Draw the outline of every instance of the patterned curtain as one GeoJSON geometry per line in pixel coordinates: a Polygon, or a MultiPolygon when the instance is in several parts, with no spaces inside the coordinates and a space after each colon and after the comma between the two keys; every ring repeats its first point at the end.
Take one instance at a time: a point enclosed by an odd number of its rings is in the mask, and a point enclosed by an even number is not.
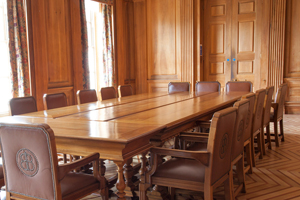
{"type": "Polygon", "coordinates": [[[104,21],[103,26],[103,75],[99,77],[104,79],[106,86],[116,86],[115,72],[114,63],[114,57],[113,52],[114,54],[113,47],[113,33],[112,24],[113,26],[112,17],[112,6],[110,5],[105,4],[101,4],[102,13],[104,21]]]}
{"type": "Polygon", "coordinates": [[[23,2],[23,0],[8,0],[7,3],[8,16],[9,36],[9,43],[10,59],[12,75],[13,97],[30,96],[30,82],[28,60],[27,44],[26,23],[26,17],[23,2]]]}
{"type": "Polygon", "coordinates": [[[89,89],[90,87],[90,81],[89,70],[88,51],[88,39],[87,26],[85,8],[85,0],[80,0],[81,12],[81,35],[82,51],[82,55],[83,61],[82,59],[83,77],[83,89],[89,89]]]}

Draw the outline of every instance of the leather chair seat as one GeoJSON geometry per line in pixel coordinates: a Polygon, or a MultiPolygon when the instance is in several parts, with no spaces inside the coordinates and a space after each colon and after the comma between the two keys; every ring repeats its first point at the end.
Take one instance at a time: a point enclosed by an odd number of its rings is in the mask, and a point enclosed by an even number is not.
{"type": "Polygon", "coordinates": [[[204,183],[205,173],[205,166],[200,163],[199,161],[195,160],[187,159],[173,158],[159,166],[158,167],[156,171],[152,177],[161,177],[175,179],[193,181],[204,183]]]}
{"type": "Polygon", "coordinates": [[[187,150],[192,151],[206,151],[207,149],[207,143],[205,142],[198,142],[194,144],[187,148],[187,150]]]}
{"type": "Polygon", "coordinates": [[[95,179],[93,175],[83,174],[76,173],[70,172],[61,180],[61,189],[62,195],[63,197],[67,195],[75,192],[88,186],[95,184],[97,184],[99,188],[99,182],[95,179]]]}

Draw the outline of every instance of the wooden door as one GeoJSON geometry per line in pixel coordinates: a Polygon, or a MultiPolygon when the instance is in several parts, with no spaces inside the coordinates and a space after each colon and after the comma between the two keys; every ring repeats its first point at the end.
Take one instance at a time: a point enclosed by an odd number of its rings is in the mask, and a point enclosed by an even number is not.
{"type": "Polygon", "coordinates": [[[261,31],[260,27],[261,19],[260,15],[261,6],[258,6],[259,0],[232,0],[232,53],[231,57],[232,61],[231,74],[231,79],[239,81],[251,81],[255,90],[260,88],[260,58],[261,38],[260,40],[261,31]]]}
{"type": "Polygon", "coordinates": [[[260,35],[260,24],[261,22],[259,14],[261,14],[261,6],[258,6],[258,0],[206,0],[205,3],[204,19],[205,23],[204,38],[204,81],[219,81],[223,88],[227,82],[232,80],[243,81],[250,81],[253,83],[254,89],[260,88],[260,44],[261,40],[260,35]]]}
{"type": "Polygon", "coordinates": [[[219,81],[224,88],[225,83],[231,79],[231,4],[231,0],[206,0],[204,7],[204,43],[203,47],[204,63],[204,81],[219,81]]]}

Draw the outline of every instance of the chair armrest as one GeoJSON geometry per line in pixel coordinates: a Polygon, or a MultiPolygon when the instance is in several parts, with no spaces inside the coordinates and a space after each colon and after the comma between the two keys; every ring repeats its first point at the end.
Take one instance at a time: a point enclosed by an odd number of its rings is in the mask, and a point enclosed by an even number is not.
{"type": "Polygon", "coordinates": [[[208,134],[206,135],[192,135],[186,134],[182,134],[179,136],[181,140],[196,142],[206,142],[207,144],[208,140],[208,134]]]}
{"type": "Polygon", "coordinates": [[[189,135],[201,136],[205,136],[208,137],[209,135],[209,133],[198,132],[184,131],[186,132],[182,132],[181,131],[180,136],[189,135]]]}
{"type": "Polygon", "coordinates": [[[274,111],[277,110],[278,106],[279,106],[278,103],[273,103],[272,101],[271,106],[273,109],[274,107],[274,111]]]}
{"type": "Polygon", "coordinates": [[[100,157],[99,153],[95,153],[88,156],[70,163],[63,164],[58,166],[58,176],[59,181],[63,179],[68,172],[75,169],[86,165],[94,161],[98,161],[99,163],[99,157],[100,157]]]}
{"type": "Polygon", "coordinates": [[[209,163],[210,153],[206,151],[190,151],[174,149],[168,149],[157,147],[155,147],[150,149],[150,152],[154,154],[165,155],[167,155],[175,157],[185,158],[194,159],[200,161],[203,165],[208,166],[209,166],[209,163]]]}

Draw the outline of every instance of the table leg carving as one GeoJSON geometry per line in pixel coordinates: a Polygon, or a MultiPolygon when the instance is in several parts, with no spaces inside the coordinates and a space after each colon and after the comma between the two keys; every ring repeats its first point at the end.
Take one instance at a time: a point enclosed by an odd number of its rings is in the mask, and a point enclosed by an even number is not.
{"type": "Polygon", "coordinates": [[[124,174],[126,187],[125,190],[126,196],[128,196],[133,197],[134,189],[134,185],[132,181],[133,173],[133,168],[131,164],[132,164],[132,158],[131,158],[127,160],[124,166],[124,174]]]}
{"type": "Polygon", "coordinates": [[[116,186],[117,190],[118,190],[117,192],[118,200],[126,200],[125,195],[126,193],[124,191],[126,187],[126,186],[123,175],[123,168],[124,162],[122,161],[115,161],[116,166],[117,164],[118,170],[118,180],[116,186]]]}

